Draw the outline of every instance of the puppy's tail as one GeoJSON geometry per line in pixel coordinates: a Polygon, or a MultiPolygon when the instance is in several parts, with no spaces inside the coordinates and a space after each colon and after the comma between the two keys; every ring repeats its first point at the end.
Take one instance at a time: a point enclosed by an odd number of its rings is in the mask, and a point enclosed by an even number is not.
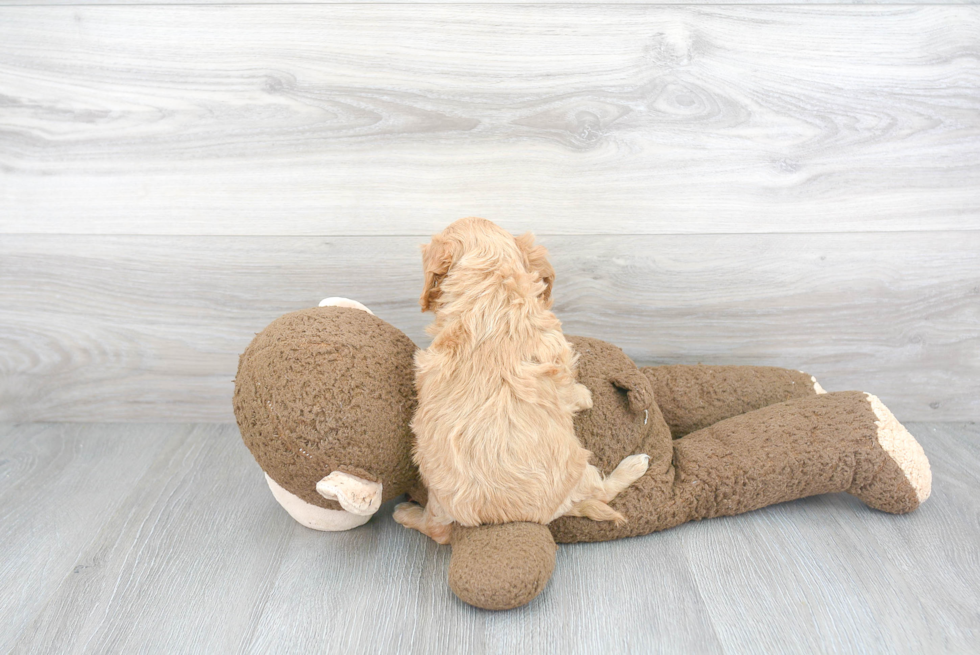
{"type": "Polygon", "coordinates": [[[575,516],[584,517],[598,521],[612,521],[618,526],[625,524],[627,520],[623,514],[614,510],[604,502],[594,498],[586,499],[574,504],[566,514],[568,516],[575,516]]]}

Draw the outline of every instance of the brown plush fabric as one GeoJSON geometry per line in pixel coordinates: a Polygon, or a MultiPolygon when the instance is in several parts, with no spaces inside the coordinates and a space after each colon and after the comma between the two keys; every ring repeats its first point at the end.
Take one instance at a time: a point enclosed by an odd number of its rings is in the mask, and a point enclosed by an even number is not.
{"type": "Polygon", "coordinates": [[[576,434],[583,446],[594,454],[589,461],[605,474],[610,473],[627,455],[642,453],[650,455],[652,463],[665,458],[669,461],[671,453],[671,438],[669,429],[655,403],[648,379],[639,371],[634,363],[620,348],[597,339],[573,336],[568,338],[579,355],[578,368],[578,380],[591,390],[594,407],[578,414],[574,422],[576,434]]]}
{"type": "Polygon", "coordinates": [[[794,398],[816,395],[811,375],[802,372],[772,367],[738,366],[671,365],[669,366],[645,367],[640,370],[650,381],[655,400],[661,410],[674,438],[678,438],[731,417],[794,398]]]}
{"type": "Polygon", "coordinates": [[[241,357],[235,383],[234,408],[241,435],[261,468],[282,487],[311,504],[331,509],[341,509],[336,501],[326,500],[315,491],[316,482],[336,469],[383,484],[383,500],[389,500],[417,485],[417,473],[411,461],[412,434],[408,425],[415,408],[415,398],[412,360],[416,347],[403,333],[381,319],[356,308],[326,307],[303,310],[282,316],[257,335],[241,357]]]}
{"type": "Polygon", "coordinates": [[[470,605],[489,610],[511,609],[528,603],[544,589],[553,571],[557,547],[547,527],[539,524],[522,522],[468,528],[454,525],[452,537],[452,553],[449,569],[449,585],[459,598],[470,605]]]}
{"type": "MultiPolygon", "coordinates": [[[[523,606],[542,591],[555,564],[555,542],[601,541],[645,534],[697,519],[735,514],[814,494],[849,491],[873,508],[896,513],[914,510],[920,501],[902,470],[878,443],[877,418],[866,393],[844,392],[816,395],[809,374],[766,367],[673,366],[638,368],[619,348],[595,339],[568,337],[580,354],[578,379],[592,391],[594,407],[575,418],[576,434],[593,455],[591,462],[607,474],[626,456],[643,452],[651,456],[648,473],[609,503],[628,518],[625,525],[564,516],[547,526],[525,523],[454,528],[449,584],[463,601],[489,610],[523,606]]],[[[235,390],[235,411],[243,439],[262,468],[283,487],[315,506],[340,509],[314,491],[317,481],[335,469],[383,483],[384,501],[406,492],[424,504],[426,495],[411,460],[412,435],[408,426],[415,406],[412,358],[416,347],[401,331],[361,310],[326,306],[285,315],[260,333],[241,357],[235,390]]]]}
{"type": "Polygon", "coordinates": [[[629,519],[624,526],[565,516],[549,524],[556,542],[599,541],[646,534],[693,520],[742,513],[773,504],[818,494],[848,491],[876,509],[896,513],[909,511],[919,505],[914,490],[894,461],[878,444],[876,418],[866,393],[851,391],[809,396],[780,403],[722,421],[674,442],[673,468],[653,470],[609,503],[629,519]]]}

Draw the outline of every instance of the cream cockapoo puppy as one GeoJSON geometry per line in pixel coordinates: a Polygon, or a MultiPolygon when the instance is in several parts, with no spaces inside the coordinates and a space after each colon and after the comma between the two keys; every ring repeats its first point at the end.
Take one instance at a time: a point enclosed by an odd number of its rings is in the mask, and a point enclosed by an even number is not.
{"type": "Polygon", "coordinates": [[[645,473],[649,459],[645,454],[626,457],[607,479],[589,462],[591,453],[582,447],[573,431],[573,414],[592,407],[590,391],[576,381],[576,355],[562,334],[560,322],[551,310],[554,273],[543,246],[535,246],[531,233],[516,238],[490,221],[477,218],[459,219],[423,246],[424,288],[420,301],[423,311],[434,311],[436,320],[427,330],[433,338],[431,346],[415,355],[418,409],[411,425],[416,437],[414,458],[429,493],[426,508],[407,502],[397,507],[393,518],[404,526],[417,529],[442,544],[449,541],[453,521],[466,526],[517,521],[547,523],[563,515],[624,522],[624,517],[605,504],[645,473]]]}

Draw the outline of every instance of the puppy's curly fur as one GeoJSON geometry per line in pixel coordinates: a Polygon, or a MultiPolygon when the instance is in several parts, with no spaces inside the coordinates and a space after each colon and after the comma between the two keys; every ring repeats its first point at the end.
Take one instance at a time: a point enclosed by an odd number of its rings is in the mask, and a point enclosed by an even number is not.
{"type": "Polygon", "coordinates": [[[543,246],[535,246],[532,233],[516,238],[487,219],[469,218],[456,221],[423,248],[424,288],[420,301],[423,311],[435,311],[435,321],[427,330],[434,340],[428,349],[417,353],[415,362],[418,409],[411,425],[416,437],[414,458],[429,492],[426,508],[406,502],[396,508],[395,519],[407,527],[418,529],[442,544],[448,542],[453,521],[468,526],[516,521],[547,523],[563,514],[621,522],[626,519],[605,503],[645,473],[648,459],[644,454],[626,458],[607,479],[588,462],[591,453],[582,447],[573,431],[573,414],[593,406],[588,388],[576,382],[576,355],[562,334],[560,322],[551,311],[554,273],[543,246]]]}

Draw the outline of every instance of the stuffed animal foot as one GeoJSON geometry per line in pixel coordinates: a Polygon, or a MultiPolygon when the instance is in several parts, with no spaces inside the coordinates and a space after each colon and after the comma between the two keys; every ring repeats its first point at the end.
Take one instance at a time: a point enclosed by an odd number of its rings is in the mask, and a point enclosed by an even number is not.
{"type": "Polygon", "coordinates": [[[542,592],[553,572],[557,547],[547,526],[535,523],[520,522],[474,527],[452,526],[452,553],[449,569],[449,585],[456,595],[466,603],[483,609],[496,610],[510,609],[527,604],[542,592]]]}
{"type": "Polygon", "coordinates": [[[876,397],[862,392],[848,391],[807,396],[773,405],[717,423],[674,442],[676,473],[674,495],[690,504],[693,518],[738,514],[772,504],[823,493],[850,492],[874,509],[894,513],[914,511],[929,495],[931,484],[929,463],[920,445],[876,397]]]}
{"type": "Polygon", "coordinates": [[[854,482],[847,491],[874,509],[895,514],[906,513],[915,509],[930,496],[932,478],[929,463],[921,446],[909,432],[898,421],[878,398],[870,394],[865,394],[875,417],[874,422],[876,429],[871,448],[878,456],[874,458],[878,465],[870,475],[856,475],[854,482]]]}

